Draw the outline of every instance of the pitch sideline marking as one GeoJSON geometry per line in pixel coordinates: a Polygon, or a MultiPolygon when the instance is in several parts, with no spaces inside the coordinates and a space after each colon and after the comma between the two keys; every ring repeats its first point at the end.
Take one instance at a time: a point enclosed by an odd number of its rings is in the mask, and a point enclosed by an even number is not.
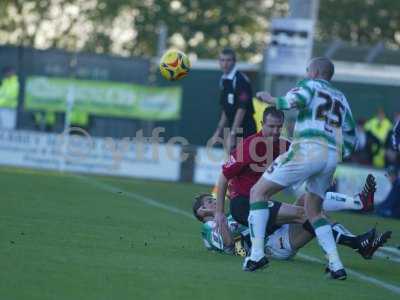
{"type": "Polygon", "coordinates": [[[94,186],[109,192],[136,199],[146,204],[156,207],[164,209],[170,212],[185,216],[191,218],[195,220],[193,215],[183,210],[164,204],[160,202],[132,192],[126,191],[122,189],[99,181],[95,179],[86,177],[81,175],[74,175],[74,177],[81,179],[90,183],[94,186]]]}
{"type": "Polygon", "coordinates": [[[393,257],[392,255],[384,253],[385,252],[378,251],[374,254],[378,257],[383,258],[381,259],[386,259],[391,262],[393,262],[400,263],[400,258],[393,257]]]}
{"type": "Polygon", "coordinates": [[[379,249],[382,250],[384,252],[388,252],[393,254],[396,255],[400,256],[400,248],[398,249],[394,247],[386,246],[382,247],[379,249]]]}
{"type": "Polygon", "coordinates": [[[398,248],[387,246],[383,246],[385,247],[381,247],[376,253],[377,256],[383,258],[383,259],[387,259],[394,262],[400,263],[400,251],[398,248]]]}
{"type": "MultiPolygon", "coordinates": [[[[397,294],[400,294],[400,287],[392,284],[387,283],[383,281],[367,275],[365,275],[359,272],[346,268],[346,272],[351,275],[357,277],[362,280],[366,281],[375,285],[380,286],[397,294]]],[[[321,260],[317,258],[301,253],[297,253],[297,256],[309,261],[314,262],[320,263],[324,264],[325,263],[321,260]]]]}
{"type": "MultiPolygon", "coordinates": [[[[91,184],[103,190],[114,193],[119,193],[124,196],[138,200],[145,204],[156,207],[164,209],[170,212],[178,214],[189,218],[195,220],[194,216],[189,213],[185,211],[159,202],[155,200],[132,192],[126,191],[120,188],[114,186],[94,179],[79,175],[73,176],[91,184]]],[[[371,276],[365,275],[356,271],[346,268],[346,272],[360,279],[373,284],[400,295],[400,286],[398,286],[384,282],[371,276]]],[[[312,256],[306,255],[302,253],[297,253],[297,257],[298,256],[306,260],[323,264],[324,262],[321,260],[312,256]]]]}

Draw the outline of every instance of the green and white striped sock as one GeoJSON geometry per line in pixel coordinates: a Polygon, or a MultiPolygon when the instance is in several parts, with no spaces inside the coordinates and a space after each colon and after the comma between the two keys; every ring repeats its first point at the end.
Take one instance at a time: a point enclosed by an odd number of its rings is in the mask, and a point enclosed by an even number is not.
{"type": "Polygon", "coordinates": [[[252,245],[250,257],[252,261],[258,261],[265,256],[264,249],[264,244],[267,223],[269,218],[269,211],[268,202],[263,201],[261,202],[250,203],[250,210],[248,220],[252,245]]]}
{"type": "Polygon", "coordinates": [[[318,242],[328,257],[330,267],[332,271],[336,271],[343,268],[343,266],[340,260],[332,230],[331,226],[325,218],[320,218],[313,223],[313,225],[318,242]]]}

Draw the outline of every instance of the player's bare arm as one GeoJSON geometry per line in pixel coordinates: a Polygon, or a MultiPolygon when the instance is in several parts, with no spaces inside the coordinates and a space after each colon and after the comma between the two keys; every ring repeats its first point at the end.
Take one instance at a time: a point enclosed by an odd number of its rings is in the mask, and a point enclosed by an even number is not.
{"type": "Polygon", "coordinates": [[[221,171],[217,185],[218,192],[217,193],[216,206],[215,221],[218,229],[219,227],[222,231],[222,226],[226,224],[226,219],[224,211],[225,205],[225,197],[227,189],[228,184],[228,180],[227,179],[221,171]]]}
{"type": "Polygon", "coordinates": [[[227,124],[228,121],[226,115],[224,111],[222,111],[221,114],[220,119],[218,123],[217,127],[212,137],[213,142],[215,143],[218,137],[220,137],[222,133],[224,128],[227,124]]]}
{"type": "Polygon", "coordinates": [[[234,242],[234,240],[231,232],[229,229],[228,224],[226,220],[226,217],[224,216],[225,221],[221,222],[219,225],[216,229],[221,236],[222,236],[224,247],[230,248],[233,246],[234,242]]]}
{"type": "MultiPolygon", "coordinates": [[[[256,93],[256,98],[270,105],[277,106],[278,106],[277,103],[279,99],[279,98],[271,96],[271,94],[267,91],[261,91],[256,93]]],[[[297,103],[295,102],[290,102],[290,107],[288,107],[288,109],[297,108],[297,103]]],[[[282,96],[281,99],[284,99],[282,96]]]]}
{"type": "Polygon", "coordinates": [[[239,130],[239,129],[242,125],[243,120],[246,113],[246,109],[242,108],[239,108],[236,112],[234,120],[230,133],[227,147],[228,151],[232,149],[235,145],[235,142],[236,134],[240,133],[239,130]]]}
{"type": "Polygon", "coordinates": [[[276,103],[276,98],[272,97],[270,93],[267,91],[261,91],[256,93],[256,98],[266,103],[271,105],[275,105],[276,103]]]}

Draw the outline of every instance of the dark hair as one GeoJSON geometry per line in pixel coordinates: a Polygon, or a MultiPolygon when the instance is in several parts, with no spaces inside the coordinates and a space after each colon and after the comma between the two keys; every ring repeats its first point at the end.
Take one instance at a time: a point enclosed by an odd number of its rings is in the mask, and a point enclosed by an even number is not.
{"type": "Polygon", "coordinates": [[[195,201],[193,204],[193,213],[196,218],[201,222],[203,222],[204,221],[202,217],[197,214],[197,210],[202,206],[203,206],[203,201],[204,197],[211,196],[212,198],[212,195],[208,193],[203,193],[199,195],[198,194],[195,198],[194,197],[195,201]]]}
{"type": "Polygon", "coordinates": [[[229,47],[225,47],[221,52],[220,54],[223,55],[228,55],[232,57],[235,62],[236,60],[236,55],[235,51],[231,48],[229,47]]]}
{"type": "Polygon", "coordinates": [[[268,115],[270,115],[276,118],[278,118],[282,120],[284,122],[285,117],[283,111],[279,110],[274,106],[270,106],[266,108],[263,113],[263,121],[264,123],[268,115]]]}

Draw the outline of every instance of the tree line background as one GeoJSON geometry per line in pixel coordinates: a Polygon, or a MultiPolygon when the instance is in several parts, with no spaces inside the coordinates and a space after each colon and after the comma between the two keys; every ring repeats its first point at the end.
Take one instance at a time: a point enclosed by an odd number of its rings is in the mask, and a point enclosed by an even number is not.
{"type": "MultiPolygon", "coordinates": [[[[223,1],[205,0],[26,0],[0,0],[0,44],[24,45],[42,49],[54,47],[74,51],[82,51],[130,56],[138,56],[151,57],[156,55],[159,30],[164,25],[167,29],[168,35],[167,46],[174,46],[190,53],[194,53],[201,58],[215,58],[222,47],[229,45],[237,49],[240,59],[257,60],[268,42],[268,30],[271,17],[285,16],[289,9],[287,0],[251,0],[247,1],[237,0],[223,1]]],[[[357,45],[371,45],[382,41],[387,48],[398,49],[400,45],[400,0],[320,0],[319,20],[315,39],[322,42],[338,39],[357,45]]]]}

